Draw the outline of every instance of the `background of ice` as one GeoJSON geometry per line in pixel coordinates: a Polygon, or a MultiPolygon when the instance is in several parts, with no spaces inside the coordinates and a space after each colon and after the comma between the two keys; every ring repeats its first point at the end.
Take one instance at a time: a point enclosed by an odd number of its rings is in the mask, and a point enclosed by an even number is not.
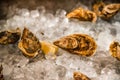
{"type": "Polygon", "coordinates": [[[17,28],[18,26],[22,31],[24,27],[26,27],[36,35],[39,40],[42,40],[47,41],[52,43],[55,40],[59,38],[70,34],[77,33],[87,34],[94,38],[97,43],[98,47],[96,52],[93,56],[89,57],[84,57],[72,54],[69,53],[61,49],[59,49],[58,54],[56,59],[54,60],[50,58],[42,60],[41,59],[30,63],[28,58],[24,57],[21,52],[17,47],[17,44],[11,45],[5,45],[7,46],[0,45],[0,62],[3,66],[3,72],[5,80],[73,80],[73,72],[78,71],[79,71],[85,74],[93,80],[120,80],[120,61],[118,61],[109,54],[109,46],[112,41],[117,40],[115,41],[120,41],[120,13],[117,14],[111,22],[104,21],[100,19],[95,23],[79,21],[77,20],[68,20],[65,16],[67,12],[63,9],[57,9],[54,14],[46,11],[45,7],[44,6],[40,6],[33,10],[30,10],[26,8],[18,9],[20,8],[13,8],[13,6],[10,7],[10,12],[8,16],[12,14],[12,11],[14,15],[13,15],[7,19],[5,21],[1,20],[0,30],[2,31],[7,30],[13,30],[17,28]]]}

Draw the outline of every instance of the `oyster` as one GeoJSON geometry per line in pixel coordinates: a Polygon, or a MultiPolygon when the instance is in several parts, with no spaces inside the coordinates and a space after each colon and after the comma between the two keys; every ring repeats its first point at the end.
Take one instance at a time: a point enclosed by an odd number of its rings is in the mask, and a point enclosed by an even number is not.
{"type": "Polygon", "coordinates": [[[115,41],[111,43],[110,46],[110,50],[109,50],[112,56],[119,60],[120,60],[120,46],[119,42],[115,42],[115,41]]]}
{"type": "Polygon", "coordinates": [[[102,2],[98,2],[100,3],[96,3],[93,7],[93,10],[97,15],[98,16],[102,18],[103,19],[107,20],[111,18],[115,15],[120,11],[120,4],[116,4],[118,3],[114,4],[116,3],[112,4],[104,5],[106,4],[102,2]]]}
{"type": "Polygon", "coordinates": [[[0,67],[0,80],[4,80],[2,71],[3,69],[2,64],[0,67]]]}
{"type": "Polygon", "coordinates": [[[37,36],[33,36],[35,35],[26,28],[24,28],[21,40],[18,44],[19,49],[22,51],[25,56],[31,57],[35,57],[37,54],[38,56],[38,54],[41,49],[41,45],[39,41],[36,37],[37,36]]]}
{"type": "Polygon", "coordinates": [[[80,7],[67,14],[67,18],[76,18],[82,21],[89,21],[96,22],[97,18],[96,14],[94,12],[87,10],[84,9],[80,7]]]}
{"type": "Polygon", "coordinates": [[[97,46],[93,38],[85,34],[75,34],[71,35],[61,38],[60,39],[53,42],[55,45],[63,49],[64,49],[69,52],[72,53],[84,56],[90,56],[94,54],[92,53],[95,53],[97,46]]]}
{"type": "Polygon", "coordinates": [[[73,74],[74,80],[90,80],[90,78],[89,78],[85,75],[79,72],[74,72],[73,74]]]}
{"type": "Polygon", "coordinates": [[[0,44],[4,45],[9,44],[13,44],[17,42],[20,38],[21,33],[19,28],[18,28],[14,31],[6,31],[0,32],[0,44]]]}
{"type": "Polygon", "coordinates": [[[105,5],[105,3],[104,3],[102,1],[95,3],[93,6],[93,11],[98,15],[96,16],[100,16],[101,15],[101,11],[102,11],[105,5]]]}
{"type": "Polygon", "coordinates": [[[115,15],[120,11],[120,4],[108,4],[110,5],[106,5],[103,9],[101,13],[101,18],[105,19],[109,19],[115,15]]]}

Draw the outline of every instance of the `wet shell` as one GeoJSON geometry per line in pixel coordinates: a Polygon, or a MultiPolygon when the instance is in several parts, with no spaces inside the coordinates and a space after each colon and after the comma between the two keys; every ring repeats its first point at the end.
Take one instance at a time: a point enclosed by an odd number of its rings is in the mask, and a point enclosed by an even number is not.
{"type": "Polygon", "coordinates": [[[93,11],[98,15],[96,16],[100,16],[101,15],[101,11],[102,11],[105,5],[105,3],[104,3],[102,1],[95,3],[93,6],[93,11]]]}
{"type": "Polygon", "coordinates": [[[115,15],[120,11],[120,4],[108,4],[110,5],[106,5],[103,9],[101,13],[101,18],[105,19],[109,19],[115,15]]]}
{"type": "Polygon", "coordinates": [[[53,42],[54,44],[55,45],[63,49],[64,49],[69,52],[72,53],[84,56],[90,56],[94,54],[96,50],[97,46],[93,38],[85,34],[75,34],[71,35],[61,38],[60,39],[53,42]]]}
{"type": "Polygon", "coordinates": [[[92,80],[89,78],[85,75],[79,72],[74,72],[73,75],[74,80],[92,80]]]}
{"type": "Polygon", "coordinates": [[[6,31],[0,32],[0,44],[4,45],[7,44],[13,44],[17,42],[20,38],[21,33],[19,28],[17,28],[16,31],[11,32],[13,31],[6,31]]]}
{"type": "Polygon", "coordinates": [[[97,18],[96,14],[94,12],[87,10],[84,9],[80,7],[67,14],[67,18],[75,18],[80,20],[81,21],[89,21],[96,22],[97,18]]]}
{"type": "Polygon", "coordinates": [[[109,50],[112,56],[119,60],[120,60],[120,44],[119,43],[114,41],[114,43],[113,41],[110,45],[110,49],[109,50]]]}
{"type": "Polygon", "coordinates": [[[2,64],[0,67],[0,80],[4,80],[3,75],[3,71],[2,73],[3,69],[2,64]]]}
{"type": "Polygon", "coordinates": [[[24,55],[30,57],[34,57],[38,54],[41,49],[41,46],[39,40],[35,37],[37,36],[34,36],[32,32],[31,32],[26,28],[24,28],[21,40],[18,45],[19,49],[23,52],[24,55]]]}
{"type": "Polygon", "coordinates": [[[98,16],[102,18],[103,19],[107,20],[111,18],[115,15],[120,11],[120,4],[114,4],[116,3],[112,4],[106,5],[102,2],[100,2],[93,5],[93,10],[97,15],[98,16]],[[100,11],[100,9],[101,9],[101,10],[100,11]]]}

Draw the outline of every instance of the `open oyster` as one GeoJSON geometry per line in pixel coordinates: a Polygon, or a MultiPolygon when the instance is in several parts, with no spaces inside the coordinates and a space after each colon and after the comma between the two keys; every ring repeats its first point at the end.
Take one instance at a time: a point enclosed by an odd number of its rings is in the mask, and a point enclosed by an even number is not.
{"type": "Polygon", "coordinates": [[[119,60],[120,60],[120,44],[119,43],[114,41],[114,43],[113,41],[110,45],[110,52],[112,56],[119,60]]]}
{"type": "Polygon", "coordinates": [[[97,18],[96,14],[94,12],[87,10],[84,9],[80,7],[67,14],[67,18],[76,18],[82,21],[89,21],[96,22],[97,18]]]}
{"type": "Polygon", "coordinates": [[[39,41],[33,33],[31,32],[26,28],[24,28],[21,40],[18,45],[19,49],[22,51],[24,55],[30,57],[34,57],[38,54],[41,49],[41,45],[39,41]]]}
{"type": "Polygon", "coordinates": [[[85,75],[79,72],[74,72],[73,74],[74,80],[90,80],[90,78],[89,78],[85,75]]]}
{"type": "Polygon", "coordinates": [[[93,54],[96,50],[97,46],[93,38],[85,34],[75,34],[71,35],[61,38],[60,39],[53,42],[55,45],[63,49],[64,49],[69,52],[80,55],[85,56],[89,56],[93,55],[93,54]]]}
{"type": "Polygon", "coordinates": [[[3,69],[2,64],[0,67],[0,80],[4,80],[2,71],[3,69]]]}
{"type": "Polygon", "coordinates": [[[13,44],[17,42],[20,38],[21,33],[19,28],[18,28],[14,31],[6,31],[0,32],[0,44],[4,45],[7,44],[13,44]]]}

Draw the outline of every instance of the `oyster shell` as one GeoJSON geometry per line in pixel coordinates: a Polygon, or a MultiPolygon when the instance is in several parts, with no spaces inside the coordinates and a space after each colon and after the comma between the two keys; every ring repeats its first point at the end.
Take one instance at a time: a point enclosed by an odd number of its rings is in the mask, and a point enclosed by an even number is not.
{"type": "Polygon", "coordinates": [[[73,74],[74,80],[92,80],[89,78],[85,75],[79,72],[74,72],[73,74]]]}
{"type": "Polygon", "coordinates": [[[2,71],[3,69],[2,64],[0,67],[0,80],[4,80],[2,71]]]}
{"type": "Polygon", "coordinates": [[[117,3],[105,5],[105,3],[101,2],[97,3],[93,5],[93,10],[97,15],[98,16],[102,18],[103,19],[107,20],[111,18],[115,15],[120,11],[120,4],[117,3]],[[100,9],[101,7],[101,11],[100,9]]]}
{"type": "Polygon", "coordinates": [[[24,55],[30,57],[34,57],[38,54],[41,49],[41,45],[39,41],[33,33],[31,32],[26,28],[24,28],[21,40],[18,44],[19,49],[23,52],[24,55]]]}
{"type": "Polygon", "coordinates": [[[110,44],[110,49],[109,50],[112,56],[119,60],[120,60],[120,46],[119,42],[115,42],[115,41],[110,44]]]}
{"type": "Polygon", "coordinates": [[[21,33],[19,28],[18,28],[14,31],[6,31],[0,32],[0,44],[4,45],[9,44],[13,44],[17,42],[20,38],[21,33]]]}
{"type": "Polygon", "coordinates": [[[76,18],[82,21],[89,21],[96,22],[97,18],[96,14],[94,12],[87,10],[84,9],[80,7],[67,14],[67,18],[76,18]]]}
{"type": "Polygon", "coordinates": [[[85,34],[75,34],[71,35],[61,38],[60,39],[53,42],[53,44],[54,44],[59,47],[66,50],[67,51],[71,53],[72,53],[84,56],[90,56],[94,54],[92,53],[95,53],[97,46],[93,38],[85,34]]]}
{"type": "Polygon", "coordinates": [[[108,4],[110,5],[106,5],[103,9],[101,13],[101,18],[105,19],[109,19],[115,15],[120,11],[120,4],[108,4]]]}
{"type": "Polygon", "coordinates": [[[101,15],[101,11],[102,11],[105,5],[105,3],[104,3],[102,1],[95,3],[93,6],[93,11],[98,15],[96,16],[100,16],[101,15]]]}

